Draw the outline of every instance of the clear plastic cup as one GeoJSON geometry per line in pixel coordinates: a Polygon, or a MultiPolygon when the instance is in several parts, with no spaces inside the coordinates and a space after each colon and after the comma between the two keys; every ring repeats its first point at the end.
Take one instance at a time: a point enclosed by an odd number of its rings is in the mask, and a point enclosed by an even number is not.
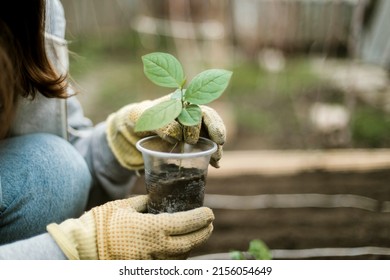
{"type": "Polygon", "coordinates": [[[217,145],[211,140],[202,137],[195,145],[183,144],[181,143],[174,145],[162,140],[159,136],[151,136],[139,140],[136,144],[137,149],[142,153],[144,161],[145,177],[146,189],[149,196],[148,207],[148,212],[155,214],[165,212],[171,213],[193,209],[203,205],[207,174],[210,158],[213,153],[217,150],[217,145]]]}

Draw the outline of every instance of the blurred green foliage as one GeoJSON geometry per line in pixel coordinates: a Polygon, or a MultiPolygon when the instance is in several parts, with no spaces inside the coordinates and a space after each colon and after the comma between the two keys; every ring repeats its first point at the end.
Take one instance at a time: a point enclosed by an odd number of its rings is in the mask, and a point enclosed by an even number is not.
{"type": "Polygon", "coordinates": [[[390,115],[382,110],[373,107],[365,106],[361,104],[356,109],[351,123],[352,133],[352,137],[356,146],[360,146],[372,148],[390,147],[390,115]]]}
{"type": "Polygon", "coordinates": [[[247,251],[243,252],[235,250],[234,250],[229,253],[232,260],[244,260],[248,259],[263,260],[271,260],[272,258],[272,254],[265,242],[259,239],[255,239],[250,241],[247,251]]]}

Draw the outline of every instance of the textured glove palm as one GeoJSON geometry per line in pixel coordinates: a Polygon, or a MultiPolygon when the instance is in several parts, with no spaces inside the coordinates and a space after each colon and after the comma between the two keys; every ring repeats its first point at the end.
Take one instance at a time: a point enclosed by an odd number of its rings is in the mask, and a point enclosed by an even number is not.
{"type": "Polygon", "coordinates": [[[68,258],[75,259],[185,259],[193,248],[205,242],[211,234],[213,227],[211,222],[215,219],[212,212],[207,206],[188,211],[171,214],[165,213],[156,215],[141,213],[146,210],[147,195],[140,195],[132,198],[114,201],[94,208],[77,219],[69,219],[60,224],[51,224],[47,227],[48,231],[68,258]]]}
{"type": "Polygon", "coordinates": [[[226,130],[223,121],[213,108],[205,106],[201,106],[202,112],[202,121],[199,126],[185,127],[184,131],[179,123],[175,121],[160,129],[154,131],[138,132],[133,131],[135,124],[143,112],[147,109],[162,101],[169,99],[169,95],[152,101],[145,101],[125,106],[116,112],[110,115],[107,119],[107,138],[109,146],[117,159],[123,167],[133,170],[138,170],[143,168],[143,161],[141,153],[136,149],[135,145],[137,141],[144,137],[157,134],[163,139],[171,143],[175,143],[183,140],[190,144],[196,143],[200,135],[209,138],[217,144],[218,148],[216,152],[211,156],[210,164],[215,167],[219,167],[219,161],[222,156],[222,147],[226,139],[226,130]]]}

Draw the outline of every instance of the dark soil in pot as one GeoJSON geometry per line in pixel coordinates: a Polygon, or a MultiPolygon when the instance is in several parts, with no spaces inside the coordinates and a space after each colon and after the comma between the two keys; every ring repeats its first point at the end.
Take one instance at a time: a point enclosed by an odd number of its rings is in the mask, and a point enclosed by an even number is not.
{"type": "Polygon", "coordinates": [[[147,192],[149,194],[148,211],[150,213],[156,214],[164,212],[172,213],[176,212],[189,210],[203,206],[204,196],[206,181],[205,171],[194,168],[179,168],[179,166],[172,164],[162,165],[160,173],[153,173],[148,176],[145,176],[149,178],[145,180],[147,192]]]}

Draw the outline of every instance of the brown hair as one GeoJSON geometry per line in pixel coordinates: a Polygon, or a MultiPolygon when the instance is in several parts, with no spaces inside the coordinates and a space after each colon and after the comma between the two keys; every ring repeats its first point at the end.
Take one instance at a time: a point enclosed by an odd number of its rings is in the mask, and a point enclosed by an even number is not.
{"type": "Polygon", "coordinates": [[[16,95],[14,94],[15,88],[15,81],[13,73],[13,69],[12,64],[5,50],[0,46],[0,139],[3,139],[6,135],[9,129],[10,124],[10,120],[12,120],[14,113],[14,108],[16,104],[16,95]]]}
{"type": "Polygon", "coordinates": [[[27,1],[17,0],[11,1],[1,1],[0,6],[0,106],[0,139],[5,137],[11,123],[18,95],[25,97],[34,98],[38,92],[47,97],[52,98],[66,98],[67,77],[58,74],[50,63],[45,50],[45,40],[44,36],[45,18],[45,0],[31,0],[27,1]]]}

